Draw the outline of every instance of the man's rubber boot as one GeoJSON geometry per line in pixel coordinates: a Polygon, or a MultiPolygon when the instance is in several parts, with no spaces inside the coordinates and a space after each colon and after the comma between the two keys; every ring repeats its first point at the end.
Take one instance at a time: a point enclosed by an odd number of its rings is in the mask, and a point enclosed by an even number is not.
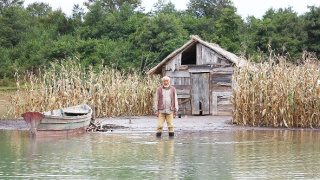
{"type": "Polygon", "coordinates": [[[161,132],[157,132],[156,135],[156,137],[161,137],[161,132]]]}
{"type": "Polygon", "coordinates": [[[172,137],[174,136],[174,132],[169,132],[169,136],[172,137]]]}

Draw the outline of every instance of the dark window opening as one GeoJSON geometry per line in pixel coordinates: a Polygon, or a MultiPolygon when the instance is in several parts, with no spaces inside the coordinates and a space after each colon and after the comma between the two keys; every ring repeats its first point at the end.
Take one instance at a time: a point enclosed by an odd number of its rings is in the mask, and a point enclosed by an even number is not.
{"type": "Polygon", "coordinates": [[[197,54],[196,49],[197,49],[196,47],[196,43],[195,43],[192,45],[182,53],[181,61],[181,65],[197,64],[196,63],[196,58],[197,54]]]}
{"type": "Polygon", "coordinates": [[[222,60],[221,58],[218,58],[217,63],[220,64],[221,64],[222,60]]]}

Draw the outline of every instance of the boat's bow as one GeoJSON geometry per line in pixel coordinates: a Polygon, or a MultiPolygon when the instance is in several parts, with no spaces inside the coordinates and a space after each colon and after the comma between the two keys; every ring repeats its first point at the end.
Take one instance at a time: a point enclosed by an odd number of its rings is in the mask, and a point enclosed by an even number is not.
{"type": "Polygon", "coordinates": [[[35,134],[37,130],[37,126],[38,126],[40,122],[43,117],[43,114],[38,112],[27,112],[23,114],[23,116],[29,128],[31,133],[34,134],[35,134]]]}

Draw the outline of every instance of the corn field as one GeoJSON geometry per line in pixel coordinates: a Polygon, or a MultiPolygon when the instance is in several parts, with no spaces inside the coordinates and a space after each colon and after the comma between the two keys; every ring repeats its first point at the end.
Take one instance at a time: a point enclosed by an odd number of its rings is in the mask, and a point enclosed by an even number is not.
{"type": "Polygon", "coordinates": [[[32,73],[27,73],[23,76],[25,85],[21,86],[19,82],[20,75],[16,74],[17,80],[17,85],[18,89],[16,94],[11,96],[11,106],[8,113],[17,118],[23,113],[27,111],[36,111],[43,112],[55,109],[81,104],[86,100],[88,105],[92,107],[94,111],[94,117],[106,117],[140,115],[148,115],[153,113],[153,99],[156,89],[160,84],[159,77],[155,76],[140,76],[135,72],[131,73],[127,73],[115,70],[115,68],[110,68],[101,66],[96,73],[91,66],[86,72],[80,65],[79,60],[71,60],[71,59],[61,64],[56,63],[52,63],[50,68],[46,68],[44,73],[36,75],[32,73]]]}
{"type": "Polygon", "coordinates": [[[320,65],[318,61],[315,57],[305,55],[304,62],[299,65],[293,65],[282,58],[278,64],[271,62],[259,63],[261,64],[250,63],[245,67],[241,68],[237,68],[233,77],[233,93],[230,99],[234,106],[233,117],[233,123],[241,125],[258,126],[298,128],[320,128],[320,89],[318,81],[320,78],[320,65]]]}

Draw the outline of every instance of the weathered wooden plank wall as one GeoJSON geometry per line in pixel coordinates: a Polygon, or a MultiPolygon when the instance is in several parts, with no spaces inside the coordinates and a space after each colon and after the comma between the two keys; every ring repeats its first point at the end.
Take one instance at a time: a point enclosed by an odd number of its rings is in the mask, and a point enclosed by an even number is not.
{"type": "Polygon", "coordinates": [[[201,44],[197,44],[197,61],[196,65],[215,65],[226,66],[230,66],[231,64],[228,60],[221,56],[217,53],[209,48],[201,44]]]}
{"type": "Polygon", "coordinates": [[[182,52],[178,54],[163,66],[163,75],[169,76],[171,79],[171,83],[177,90],[180,111],[184,114],[200,114],[199,103],[200,101],[202,104],[202,114],[223,115],[230,115],[233,108],[229,98],[232,92],[232,83],[231,81],[234,70],[231,62],[202,44],[197,44],[196,49],[196,64],[185,65],[181,65],[182,52]]]}
{"type": "Polygon", "coordinates": [[[165,75],[170,77],[171,81],[171,85],[175,86],[176,85],[190,85],[190,76],[188,71],[179,71],[173,72],[167,71],[165,75]]]}
{"type": "Polygon", "coordinates": [[[180,53],[177,55],[166,64],[165,69],[167,71],[175,72],[173,71],[177,70],[178,72],[181,65],[181,53],[180,53]]]}
{"type": "Polygon", "coordinates": [[[210,92],[209,83],[210,73],[192,73],[190,78],[191,86],[191,90],[190,94],[191,96],[191,100],[192,114],[197,115],[201,115],[199,114],[205,115],[210,113],[210,95],[209,90],[210,92]]]}
{"type": "Polygon", "coordinates": [[[213,115],[231,115],[233,107],[232,103],[229,100],[229,98],[232,93],[232,92],[227,91],[225,92],[212,92],[212,106],[211,111],[213,115]]]}
{"type": "Polygon", "coordinates": [[[235,68],[229,67],[225,67],[227,68],[214,68],[211,74],[211,85],[212,99],[211,104],[212,102],[211,110],[211,114],[214,115],[231,115],[233,106],[229,100],[229,98],[232,93],[232,77],[234,69],[235,68]]]}

